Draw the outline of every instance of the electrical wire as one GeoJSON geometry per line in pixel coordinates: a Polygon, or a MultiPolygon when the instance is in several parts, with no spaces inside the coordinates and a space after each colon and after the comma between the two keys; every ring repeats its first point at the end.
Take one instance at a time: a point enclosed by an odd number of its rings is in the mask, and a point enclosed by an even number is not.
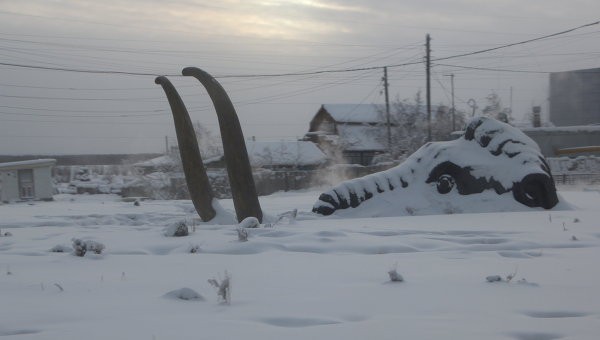
{"type": "MultiPolygon", "coordinates": [[[[214,78],[250,78],[273,77],[282,77],[297,76],[314,75],[345,72],[355,72],[381,69],[384,67],[393,68],[419,64],[425,63],[425,60],[418,61],[377,66],[337,69],[323,70],[300,72],[275,73],[255,74],[234,74],[217,76],[214,78]]],[[[600,24],[600,20],[569,29],[535,38],[476,51],[449,56],[431,59],[432,62],[459,58],[490,52],[514,46],[521,45],[537,41],[562,35],[581,29],[600,24]]],[[[130,76],[158,76],[161,74],[146,72],[133,72],[104,70],[80,69],[61,67],[56,67],[32,65],[25,64],[0,62],[0,65],[5,66],[34,69],[51,70],[56,71],[101,74],[125,75],[130,76]]],[[[176,74],[167,74],[166,76],[179,77],[182,75],[176,74]]]]}

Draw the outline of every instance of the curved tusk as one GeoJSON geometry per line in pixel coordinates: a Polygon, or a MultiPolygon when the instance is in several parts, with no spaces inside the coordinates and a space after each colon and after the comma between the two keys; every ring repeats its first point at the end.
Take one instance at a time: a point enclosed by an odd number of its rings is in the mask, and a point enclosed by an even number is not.
{"type": "Polygon", "coordinates": [[[216,212],[212,205],[213,195],[206,171],[202,160],[193,126],[187,110],[181,98],[172,83],[165,76],[160,76],[155,79],[155,83],[161,85],[166,94],[172,111],[183,168],[187,184],[191,199],[198,213],[203,221],[210,221],[216,216],[216,212]]]}
{"type": "Polygon", "coordinates": [[[220,128],[228,174],[235,208],[238,221],[242,221],[246,217],[255,217],[262,222],[262,211],[259,203],[245,142],[237,114],[229,97],[219,82],[206,72],[200,69],[193,67],[188,67],[183,69],[182,74],[185,76],[192,76],[199,80],[206,89],[212,101],[216,111],[220,128]]]}

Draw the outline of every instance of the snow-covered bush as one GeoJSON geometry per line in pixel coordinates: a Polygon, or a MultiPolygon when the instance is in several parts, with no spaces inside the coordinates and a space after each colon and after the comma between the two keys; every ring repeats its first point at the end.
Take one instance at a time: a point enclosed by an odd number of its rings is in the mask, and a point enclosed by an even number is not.
{"type": "Polygon", "coordinates": [[[164,235],[170,237],[180,237],[187,236],[189,235],[189,231],[187,223],[184,221],[180,221],[166,228],[164,232],[164,235]]]}
{"type": "Polygon", "coordinates": [[[402,276],[402,275],[399,274],[396,269],[393,269],[387,272],[390,278],[390,281],[395,282],[403,282],[404,280],[402,276]]]}
{"type": "Polygon", "coordinates": [[[50,252],[59,253],[63,253],[71,251],[72,249],[67,246],[63,245],[56,245],[50,249],[50,252]]]}
{"type": "Polygon", "coordinates": [[[101,254],[105,247],[102,243],[90,240],[83,240],[75,238],[72,239],[73,245],[73,254],[77,256],[82,257],[89,251],[97,254],[101,254]]]}
{"type": "Polygon", "coordinates": [[[486,279],[487,282],[499,282],[503,281],[503,278],[499,275],[489,275],[491,276],[487,276],[486,279]]]}

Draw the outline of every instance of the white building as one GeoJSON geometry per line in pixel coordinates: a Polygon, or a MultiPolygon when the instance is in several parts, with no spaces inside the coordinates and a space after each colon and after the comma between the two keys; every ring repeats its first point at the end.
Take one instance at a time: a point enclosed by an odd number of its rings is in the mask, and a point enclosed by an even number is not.
{"type": "Polygon", "coordinates": [[[6,202],[22,200],[52,200],[53,196],[53,190],[51,174],[51,168],[56,164],[56,160],[52,159],[39,159],[34,160],[0,163],[0,202],[6,202]]]}

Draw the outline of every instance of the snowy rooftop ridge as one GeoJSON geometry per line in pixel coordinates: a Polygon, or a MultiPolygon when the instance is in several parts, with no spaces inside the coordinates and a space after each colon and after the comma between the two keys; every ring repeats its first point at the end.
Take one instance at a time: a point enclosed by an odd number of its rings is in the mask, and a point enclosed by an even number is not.
{"type": "MultiPolygon", "coordinates": [[[[314,143],[307,141],[294,141],[290,140],[274,141],[258,141],[246,140],[246,146],[250,162],[252,167],[273,166],[303,166],[320,165],[327,162],[327,157],[314,143]]],[[[135,164],[135,166],[142,167],[149,167],[168,166],[176,164],[177,160],[170,156],[165,155],[153,159],[135,164]]],[[[221,160],[224,155],[220,155],[203,160],[205,164],[221,160]]]]}
{"type": "Polygon", "coordinates": [[[317,165],[325,163],[327,159],[326,155],[313,143],[308,141],[246,141],[246,145],[251,164],[254,168],[266,165],[275,166],[296,165],[300,166],[313,165],[317,165]]]}
{"type": "Polygon", "coordinates": [[[371,104],[323,104],[322,108],[327,111],[336,122],[345,123],[382,123],[384,120],[382,113],[384,109],[383,105],[371,104]]]}
{"type": "Polygon", "coordinates": [[[33,160],[20,161],[12,162],[0,163],[0,170],[8,170],[27,167],[36,167],[53,166],[57,163],[55,159],[37,159],[33,160]]]}
{"type": "Polygon", "coordinates": [[[521,128],[522,131],[528,133],[546,133],[550,132],[559,133],[576,133],[580,132],[595,133],[600,133],[600,125],[579,125],[577,126],[567,126],[545,127],[531,127],[521,128]]]}

